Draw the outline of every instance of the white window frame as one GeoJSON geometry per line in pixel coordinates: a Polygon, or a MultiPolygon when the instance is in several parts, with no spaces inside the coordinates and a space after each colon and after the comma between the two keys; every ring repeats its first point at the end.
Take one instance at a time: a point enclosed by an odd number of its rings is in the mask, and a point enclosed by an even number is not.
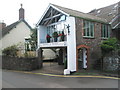
{"type": "Polygon", "coordinates": [[[85,20],[83,22],[83,37],[92,38],[94,38],[94,28],[95,30],[94,24],[95,26],[94,22],[89,21],[85,20]],[[92,32],[92,33],[91,34],[91,32],[92,32]]]}
{"type": "Polygon", "coordinates": [[[104,39],[108,39],[110,36],[110,26],[106,24],[102,24],[101,27],[101,37],[104,39]]]}

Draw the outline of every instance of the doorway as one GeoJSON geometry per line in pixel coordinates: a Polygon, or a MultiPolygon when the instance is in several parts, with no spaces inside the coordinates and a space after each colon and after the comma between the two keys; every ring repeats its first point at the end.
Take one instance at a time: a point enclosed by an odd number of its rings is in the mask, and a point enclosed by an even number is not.
{"type": "Polygon", "coordinates": [[[87,49],[85,48],[81,48],[79,49],[78,50],[78,69],[86,69],[87,67],[87,49]]]}

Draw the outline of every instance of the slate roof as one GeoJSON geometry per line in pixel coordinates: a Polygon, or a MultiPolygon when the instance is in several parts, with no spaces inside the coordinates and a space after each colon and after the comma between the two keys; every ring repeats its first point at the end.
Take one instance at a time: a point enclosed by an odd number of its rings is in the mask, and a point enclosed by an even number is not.
{"type": "Polygon", "coordinates": [[[6,27],[2,29],[2,37],[6,35],[8,33],[14,28],[21,22],[24,22],[30,29],[31,30],[32,29],[30,25],[24,20],[20,20],[18,21],[17,21],[6,27]]]}
{"type": "Polygon", "coordinates": [[[95,21],[106,23],[108,23],[106,19],[95,16],[88,14],[78,11],[70,9],[63,7],[53,4],[50,4],[57,8],[68,14],[72,16],[81,18],[90,20],[95,21]]]}
{"type": "Polygon", "coordinates": [[[96,9],[93,10],[89,12],[89,14],[100,17],[101,18],[105,18],[111,25],[112,23],[112,27],[115,28],[116,28],[120,27],[120,22],[119,24],[120,20],[119,22],[120,14],[120,9],[119,11],[120,7],[120,2],[113,4],[102,8],[96,9]]]}

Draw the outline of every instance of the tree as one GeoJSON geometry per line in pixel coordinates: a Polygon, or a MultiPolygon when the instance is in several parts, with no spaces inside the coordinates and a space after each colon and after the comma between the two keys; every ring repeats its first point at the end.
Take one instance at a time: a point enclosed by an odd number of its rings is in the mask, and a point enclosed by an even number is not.
{"type": "Polygon", "coordinates": [[[33,29],[32,30],[32,34],[30,36],[30,41],[29,41],[31,46],[31,50],[34,51],[36,50],[37,42],[37,29],[35,28],[33,29]]]}
{"type": "Polygon", "coordinates": [[[101,45],[102,53],[104,55],[114,50],[114,51],[119,50],[120,50],[120,45],[117,39],[115,38],[110,38],[107,40],[103,41],[101,45]]]}

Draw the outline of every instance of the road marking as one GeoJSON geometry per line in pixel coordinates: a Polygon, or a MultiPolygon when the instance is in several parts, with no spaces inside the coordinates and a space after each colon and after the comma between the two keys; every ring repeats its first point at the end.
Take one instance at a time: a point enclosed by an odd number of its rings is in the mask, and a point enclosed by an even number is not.
{"type": "Polygon", "coordinates": [[[115,77],[101,76],[92,76],[88,75],[90,76],[86,75],[85,76],[79,75],[81,76],[75,75],[60,75],[50,74],[40,73],[26,72],[22,71],[18,71],[10,70],[14,72],[19,72],[27,74],[31,74],[42,75],[46,76],[59,77],[64,77],[77,78],[81,77],[84,78],[86,77],[91,78],[102,78],[111,79],[115,79],[120,80],[120,78],[115,77]]]}

